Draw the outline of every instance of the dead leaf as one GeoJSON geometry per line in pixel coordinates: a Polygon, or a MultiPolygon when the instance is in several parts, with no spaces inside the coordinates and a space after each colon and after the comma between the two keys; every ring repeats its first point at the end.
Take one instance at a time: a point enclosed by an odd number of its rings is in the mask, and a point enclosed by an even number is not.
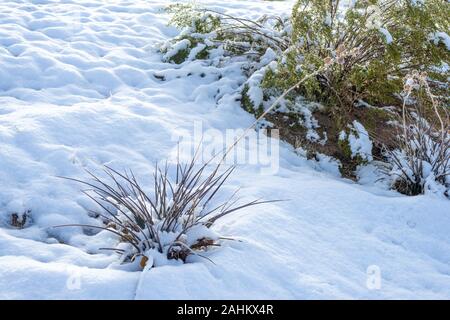
{"type": "Polygon", "coordinates": [[[140,262],[140,267],[141,265],[142,269],[144,269],[149,259],[147,258],[149,257],[143,256],[140,262]]]}

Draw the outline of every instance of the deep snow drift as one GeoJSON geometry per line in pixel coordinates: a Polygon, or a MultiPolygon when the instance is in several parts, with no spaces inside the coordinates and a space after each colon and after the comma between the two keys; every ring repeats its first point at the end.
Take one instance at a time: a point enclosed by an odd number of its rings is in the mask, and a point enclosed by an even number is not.
{"type": "MultiPolygon", "coordinates": [[[[207,253],[214,263],[195,257],[186,265],[177,264],[157,267],[145,273],[128,271],[117,264],[117,255],[97,249],[116,243],[115,236],[103,233],[93,236],[78,228],[53,229],[55,225],[70,223],[99,224],[86,213],[93,205],[79,190],[81,186],[56,178],[60,176],[86,179],[85,169],[99,170],[104,163],[118,169],[132,169],[145,185],[156,161],[163,161],[172,153],[178,138],[191,134],[196,122],[201,122],[204,130],[245,129],[255,119],[240,108],[236,95],[245,78],[239,69],[239,62],[225,67],[200,61],[189,62],[179,66],[163,62],[157,50],[158,44],[176,35],[179,31],[167,26],[168,16],[160,12],[170,1],[96,1],[9,0],[0,2],[0,298],[71,298],[168,299],[181,298],[228,299],[235,298],[450,298],[450,202],[438,196],[405,197],[373,182],[371,168],[364,169],[363,186],[333,175],[333,165],[325,161],[319,164],[305,160],[286,144],[280,146],[279,170],[272,174],[262,174],[259,165],[240,165],[227,183],[226,190],[241,186],[241,195],[250,200],[257,198],[290,200],[250,208],[225,217],[213,230],[241,241],[224,241],[221,247],[207,253]],[[24,229],[14,229],[9,225],[10,213],[32,211],[24,229]],[[379,273],[381,282],[370,282],[379,273]]],[[[268,12],[289,12],[292,2],[234,1],[201,1],[209,6],[254,18],[268,12]]]]}

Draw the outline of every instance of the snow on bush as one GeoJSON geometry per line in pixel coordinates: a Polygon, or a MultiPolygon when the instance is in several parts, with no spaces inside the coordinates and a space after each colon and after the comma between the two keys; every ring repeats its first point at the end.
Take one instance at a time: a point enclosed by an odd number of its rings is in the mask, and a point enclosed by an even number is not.
{"type": "Polygon", "coordinates": [[[403,112],[402,117],[399,121],[401,125],[395,141],[397,149],[387,151],[387,156],[393,167],[387,173],[392,179],[393,187],[399,191],[408,195],[415,195],[429,192],[445,194],[449,197],[450,179],[450,138],[449,133],[450,125],[448,112],[437,97],[430,90],[426,74],[416,72],[408,75],[405,82],[403,112]],[[408,106],[407,102],[412,102],[412,106],[408,106]]]}
{"type": "Polygon", "coordinates": [[[168,11],[173,14],[172,24],[184,28],[183,32],[163,49],[162,53],[182,52],[179,59],[171,60],[178,63],[199,58],[210,58],[211,52],[218,49],[222,55],[214,65],[228,65],[237,62],[247,78],[240,87],[241,93],[240,99],[242,107],[260,119],[270,112],[291,113],[296,112],[306,133],[304,137],[315,149],[319,143],[329,155],[336,156],[348,169],[344,175],[350,175],[354,167],[372,161],[374,154],[380,154],[379,143],[373,144],[368,135],[377,133],[388,117],[354,115],[354,106],[401,106],[400,96],[403,86],[403,77],[414,68],[420,67],[434,82],[445,84],[431,89],[436,95],[446,91],[448,79],[448,69],[442,67],[449,58],[447,27],[448,20],[444,12],[448,12],[450,3],[437,0],[422,1],[390,0],[379,2],[356,0],[346,6],[344,1],[296,0],[291,16],[264,16],[259,19],[251,20],[192,5],[180,4],[169,6],[168,11]],[[322,125],[312,122],[314,115],[305,108],[291,109],[299,97],[324,105],[323,113],[332,121],[325,121],[324,132],[342,132],[340,139],[322,137],[314,130],[322,125]],[[177,51],[180,41],[191,44],[186,48],[177,51]]]}
{"type": "Polygon", "coordinates": [[[353,126],[350,126],[350,133],[348,134],[344,131],[340,132],[339,139],[341,141],[348,141],[349,146],[351,151],[351,157],[355,158],[359,156],[362,160],[369,161],[373,161],[372,152],[372,142],[367,131],[362,124],[355,120],[353,122],[353,126]]]}
{"type": "Polygon", "coordinates": [[[171,46],[169,50],[164,54],[163,59],[166,61],[177,61],[176,57],[184,56],[187,57],[188,53],[187,49],[191,46],[191,42],[187,39],[182,39],[171,46]]]}
{"type": "Polygon", "coordinates": [[[351,108],[357,101],[362,100],[372,105],[386,105],[400,102],[396,96],[401,92],[403,85],[402,79],[407,73],[420,66],[421,70],[429,72],[430,77],[446,82],[448,75],[435,69],[450,58],[447,42],[448,18],[443,12],[449,13],[450,3],[442,0],[430,0],[415,4],[408,0],[398,0],[374,1],[354,0],[352,6],[344,6],[344,1],[297,0],[293,10],[291,19],[292,29],[288,48],[280,59],[276,74],[268,73],[263,83],[264,87],[271,91],[277,87],[280,93],[295,84],[299,79],[323,66],[328,58],[336,57],[342,50],[351,51],[355,54],[348,55],[331,68],[324,70],[316,77],[310,79],[292,95],[293,100],[298,93],[314,101],[321,101],[330,107],[351,108]]]}
{"type": "Polygon", "coordinates": [[[410,148],[402,150],[398,149],[391,152],[390,156],[393,166],[389,173],[393,180],[393,187],[399,191],[408,195],[415,195],[429,192],[440,194],[448,194],[448,190],[450,183],[449,175],[450,173],[450,167],[448,161],[450,157],[449,144],[449,137],[443,144],[447,146],[447,150],[444,154],[447,160],[440,158],[439,152],[443,147],[440,141],[436,141],[431,137],[422,132],[417,126],[413,126],[407,131],[410,138],[410,148]],[[444,160],[447,164],[443,164],[444,160]]]}
{"type": "MultiPolygon", "coordinates": [[[[251,113],[260,112],[264,110],[263,104],[264,100],[264,92],[260,85],[263,80],[267,70],[271,70],[276,67],[276,62],[265,59],[265,55],[261,59],[260,65],[267,62],[267,65],[265,65],[250,75],[249,79],[246,81],[242,95],[249,100],[250,103],[244,104],[244,108],[251,113]]],[[[271,50],[270,48],[267,50],[271,50]]]]}

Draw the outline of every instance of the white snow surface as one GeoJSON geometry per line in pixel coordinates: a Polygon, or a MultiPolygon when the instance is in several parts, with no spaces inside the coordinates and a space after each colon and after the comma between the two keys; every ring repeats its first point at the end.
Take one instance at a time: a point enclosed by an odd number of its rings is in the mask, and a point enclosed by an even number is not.
{"type": "MultiPolygon", "coordinates": [[[[225,187],[229,190],[239,187],[246,200],[258,198],[288,200],[242,210],[219,220],[213,231],[240,241],[223,241],[222,246],[206,253],[215,264],[199,257],[191,258],[187,264],[166,265],[141,272],[131,272],[119,265],[117,255],[98,249],[116,243],[114,235],[102,232],[94,236],[83,233],[81,228],[51,228],[56,225],[71,223],[99,224],[86,213],[95,206],[80,192],[80,186],[56,177],[88,178],[84,168],[98,172],[104,164],[120,169],[132,169],[146,187],[151,188],[150,177],[156,161],[164,161],[174,149],[178,137],[190,135],[194,121],[202,121],[204,130],[244,129],[254,121],[254,117],[242,110],[235,96],[246,79],[241,71],[233,65],[223,67],[203,61],[189,61],[179,66],[163,62],[156,45],[177,35],[180,30],[167,26],[168,16],[160,11],[170,1],[136,0],[97,1],[8,0],[0,2],[0,298],[5,299],[277,299],[408,299],[450,299],[450,201],[433,194],[408,198],[375,183],[359,184],[339,178],[295,153],[293,147],[282,143],[280,150],[280,169],[274,174],[261,174],[258,165],[239,165],[225,187]],[[31,210],[31,219],[23,230],[9,226],[10,213],[31,210]],[[368,270],[380,270],[380,286],[373,288],[368,270]]],[[[264,13],[289,12],[292,2],[248,1],[213,1],[201,1],[212,8],[255,19],[264,13]]]]}

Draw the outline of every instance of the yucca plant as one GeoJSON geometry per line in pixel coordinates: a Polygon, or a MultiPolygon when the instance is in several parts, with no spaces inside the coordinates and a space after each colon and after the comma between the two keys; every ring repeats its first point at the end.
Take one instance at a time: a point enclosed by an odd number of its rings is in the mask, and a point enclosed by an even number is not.
{"type": "Polygon", "coordinates": [[[84,181],[76,179],[66,178],[90,187],[82,192],[98,205],[103,210],[90,212],[103,220],[104,225],[100,226],[72,224],[58,227],[79,226],[104,230],[117,235],[120,246],[113,248],[101,248],[105,250],[112,250],[122,255],[122,261],[133,261],[140,256],[140,263],[142,267],[149,263],[153,264],[153,254],[163,254],[169,259],[179,260],[186,262],[187,257],[193,254],[200,255],[199,252],[209,247],[218,245],[217,241],[222,239],[209,229],[218,219],[238,210],[259,204],[270,202],[258,200],[240,204],[235,192],[227,201],[217,204],[214,200],[221,190],[225,182],[233,171],[234,166],[222,171],[221,164],[212,167],[208,162],[200,166],[196,164],[196,156],[190,162],[184,165],[177,161],[175,168],[176,173],[173,181],[169,174],[170,167],[167,163],[162,167],[157,166],[153,174],[153,190],[151,194],[145,192],[132,171],[122,173],[110,167],[105,167],[104,171],[108,178],[104,179],[88,171],[93,181],[84,181]]]}

